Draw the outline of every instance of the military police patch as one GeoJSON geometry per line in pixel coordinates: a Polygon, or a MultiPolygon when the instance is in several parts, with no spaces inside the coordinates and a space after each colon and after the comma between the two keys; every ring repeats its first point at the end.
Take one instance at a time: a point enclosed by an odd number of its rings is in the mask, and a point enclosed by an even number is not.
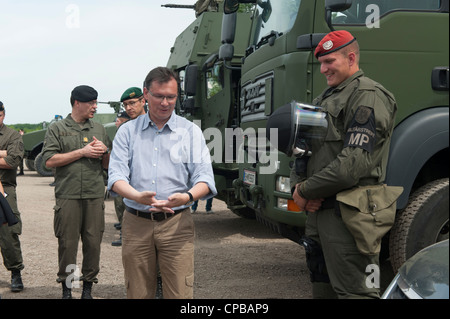
{"type": "Polygon", "coordinates": [[[371,153],[375,144],[376,132],[375,118],[373,109],[369,107],[364,106],[360,106],[357,110],[351,123],[347,131],[346,136],[344,142],[344,147],[354,147],[361,148],[371,153]]]}

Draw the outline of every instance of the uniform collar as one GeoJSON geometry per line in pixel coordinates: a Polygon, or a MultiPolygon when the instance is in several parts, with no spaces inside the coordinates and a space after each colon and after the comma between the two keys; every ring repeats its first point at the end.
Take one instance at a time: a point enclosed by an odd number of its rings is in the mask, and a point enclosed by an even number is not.
{"type": "MultiPolygon", "coordinates": [[[[79,123],[75,122],[70,113],[66,118],[66,120],[67,120],[65,124],[68,126],[73,127],[80,127],[79,123]]],[[[87,119],[83,125],[83,128],[90,127],[88,128],[92,128],[94,125],[93,121],[92,121],[89,119],[87,119]]]]}
{"type": "Polygon", "coordinates": [[[346,87],[347,85],[355,79],[359,77],[364,76],[364,74],[362,70],[359,70],[356,72],[351,76],[345,80],[334,89],[337,91],[339,91],[346,87]]]}
{"type": "Polygon", "coordinates": [[[345,80],[336,87],[328,87],[325,91],[323,95],[323,99],[324,98],[336,92],[338,92],[342,90],[350,83],[355,79],[360,77],[363,76],[364,76],[364,74],[362,70],[359,70],[356,72],[351,76],[345,80]]]}

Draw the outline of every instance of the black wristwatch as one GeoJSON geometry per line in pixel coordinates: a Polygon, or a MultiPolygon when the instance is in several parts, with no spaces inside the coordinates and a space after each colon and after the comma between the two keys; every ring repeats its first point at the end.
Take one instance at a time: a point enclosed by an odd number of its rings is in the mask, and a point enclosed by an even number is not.
{"type": "Polygon", "coordinates": [[[189,195],[189,201],[184,205],[189,205],[193,203],[194,201],[193,195],[189,192],[185,192],[189,195]]]}

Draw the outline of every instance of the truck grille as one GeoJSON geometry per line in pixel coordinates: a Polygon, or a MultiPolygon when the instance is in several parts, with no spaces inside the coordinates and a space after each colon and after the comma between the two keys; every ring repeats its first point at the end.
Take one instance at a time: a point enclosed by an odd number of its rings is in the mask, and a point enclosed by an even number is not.
{"type": "MultiPolygon", "coordinates": [[[[242,87],[240,104],[241,108],[241,123],[253,121],[266,119],[266,106],[267,100],[267,96],[272,97],[272,92],[273,74],[272,72],[267,74],[262,75],[253,82],[249,82],[245,83],[242,87]]],[[[267,106],[271,111],[271,105],[267,106]]],[[[269,103],[271,103],[271,98],[269,98],[269,103]]]]}

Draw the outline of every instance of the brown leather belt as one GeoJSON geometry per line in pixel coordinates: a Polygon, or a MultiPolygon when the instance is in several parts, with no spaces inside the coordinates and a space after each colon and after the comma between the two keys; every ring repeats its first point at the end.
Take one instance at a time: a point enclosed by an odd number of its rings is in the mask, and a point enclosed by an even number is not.
{"type": "Polygon", "coordinates": [[[147,212],[139,211],[129,207],[126,207],[126,210],[133,215],[154,221],[160,221],[165,220],[174,216],[180,213],[186,209],[184,209],[174,210],[174,213],[158,212],[147,212]]]}

